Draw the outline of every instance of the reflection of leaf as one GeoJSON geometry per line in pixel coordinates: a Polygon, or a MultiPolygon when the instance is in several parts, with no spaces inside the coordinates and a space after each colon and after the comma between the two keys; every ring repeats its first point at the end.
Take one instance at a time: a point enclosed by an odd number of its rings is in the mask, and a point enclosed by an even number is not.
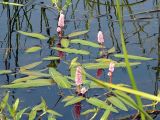
{"type": "Polygon", "coordinates": [[[51,79],[36,79],[34,80],[29,80],[25,82],[20,82],[13,84],[6,85],[2,85],[1,88],[23,88],[36,87],[45,86],[49,86],[53,84],[55,82],[51,79]]]}
{"type": "Polygon", "coordinates": [[[80,96],[76,97],[75,97],[70,100],[67,102],[66,103],[64,106],[66,107],[67,106],[72,105],[81,101],[85,99],[84,97],[80,96]]]}
{"type": "Polygon", "coordinates": [[[37,33],[32,33],[21,31],[17,31],[18,33],[31,37],[43,40],[45,40],[49,38],[41,34],[37,33]]]}
{"type": "Polygon", "coordinates": [[[57,70],[53,68],[49,68],[49,72],[54,81],[58,84],[59,87],[66,88],[71,88],[71,86],[67,78],[62,75],[62,74],[57,71],[55,71],[57,70]]]}
{"type": "Polygon", "coordinates": [[[0,74],[8,74],[13,72],[10,70],[0,70],[0,74]]]}
{"type": "Polygon", "coordinates": [[[70,37],[73,37],[85,34],[90,31],[86,30],[83,30],[85,31],[81,31],[73,32],[66,36],[70,37]]]}
{"type": "MultiPolygon", "coordinates": [[[[85,100],[87,101],[87,102],[91,104],[100,108],[107,109],[108,109],[110,108],[109,107],[109,105],[105,102],[97,98],[93,97],[90,98],[85,100]]],[[[110,109],[113,113],[114,112],[118,113],[116,112],[119,112],[114,108],[113,107],[111,108],[110,109]]]]}
{"type": "Polygon", "coordinates": [[[61,57],[49,56],[44,58],[42,59],[47,61],[48,60],[59,60],[60,58],[61,57]]]}
{"type": "Polygon", "coordinates": [[[101,48],[102,47],[98,44],[90,41],[79,39],[73,39],[69,42],[72,43],[78,44],[79,42],[79,44],[93,47],[97,48],[101,48]]]}
{"type": "MultiPolygon", "coordinates": [[[[139,60],[153,60],[153,58],[150,58],[138,56],[132,55],[128,55],[129,60],[130,59],[139,60]]],[[[114,57],[120,58],[124,58],[124,54],[114,54],[114,57]]]]}
{"type": "Polygon", "coordinates": [[[8,5],[19,6],[25,6],[22,4],[15,3],[11,2],[0,2],[0,4],[8,5]]]}
{"type": "Polygon", "coordinates": [[[27,53],[31,53],[36,52],[42,49],[41,48],[40,46],[32,46],[34,47],[27,48],[25,52],[27,53]]]}
{"type": "Polygon", "coordinates": [[[61,39],[61,43],[62,47],[67,48],[68,47],[70,42],[69,39],[63,39],[65,38],[61,39]]]}
{"type": "Polygon", "coordinates": [[[85,50],[79,50],[71,48],[64,48],[52,47],[53,49],[64,52],[76,54],[89,55],[91,53],[85,50]]]}

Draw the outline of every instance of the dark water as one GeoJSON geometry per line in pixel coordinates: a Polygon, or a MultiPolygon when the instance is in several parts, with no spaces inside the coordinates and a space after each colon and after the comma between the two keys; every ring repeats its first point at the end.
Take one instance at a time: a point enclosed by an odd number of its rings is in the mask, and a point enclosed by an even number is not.
{"type": "MultiPolygon", "coordinates": [[[[57,35],[56,30],[57,26],[58,12],[52,8],[50,1],[36,0],[33,3],[26,0],[26,2],[22,1],[22,3],[27,5],[23,9],[19,7],[5,6],[0,5],[0,69],[14,69],[18,67],[38,61],[41,61],[43,57],[50,55],[51,51],[48,46],[47,41],[41,42],[32,38],[26,37],[22,35],[18,36],[16,30],[41,33],[45,35],[52,36],[57,35]],[[29,54],[24,53],[25,49],[40,44],[44,47],[40,52],[29,54]],[[46,17],[44,20],[44,15],[41,11],[43,7],[47,7],[49,9],[45,9],[46,17]],[[49,34],[47,34],[47,30],[49,30],[49,34]],[[7,50],[11,47],[11,51],[7,50]]],[[[160,13],[155,10],[160,9],[158,5],[158,1],[154,0],[140,0],[142,1],[129,5],[123,5],[124,25],[124,32],[127,49],[129,54],[155,58],[153,61],[142,62],[142,64],[133,68],[133,72],[139,89],[140,90],[153,94],[157,94],[159,87],[160,71],[160,13]]],[[[97,41],[97,34],[99,30],[103,31],[105,36],[105,45],[108,49],[114,46],[116,49],[117,53],[121,53],[122,51],[118,25],[114,3],[112,1],[112,6],[107,5],[105,3],[111,4],[111,1],[98,0],[96,2],[89,0],[73,0],[71,6],[65,11],[66,21],[64,33],[65,35],[74,31],[89,29],[89,33],[79,38],[83,38],[95,42],[97,41]]],[[[67,120],[76,119],[73,113],[73,107],[62,107],[65,105],[60,102],[57,105],[56,103],[60,96],[58,95],[60,91],[55,85],[50,87],[43,87],[27,89],[9,89],[11,92],[10,102],[13,102],[16,98],[20,98],[21,102],[20,108],[29,106],[31,107],[39,103],[42,96],[46,101],[48,106],[65,116],[57,119],[62,120],[67,119],[67,120]]],[[[130,84],[129,78],[126,69],[122,68],[117,68],[114,73],[113,79],[113,83],[119,83],[130,84]]],[[[98,57],[98,49],[87,47],[75,46],[78,48],[89,50],[92,54],[88,56],[83,56],[79,55],[80,61],[91,61],[98,57]]],[[[64,63],[65,60],[69,61],[77,55],[70,55],[66,54],[65,59],[60,62],[57,67],[60,72],[65,74],[69,74],[68,68],[64,63]]],[[[22,77],[22,75],[0,75],[0,84],[8,84],[15,79],[22,77]]],[[[129,113],[122,112],[121,114],[113,114],[110,119],[120,118],[135,112],[131,110],[129,113]]],[[[50,62],[44,62],[43,64],[35,69],[44,69],[50,62]]],[[[88,93],[89,94],[100,94],[103,90],[98,89],[88,93]]],[[[1,96],[3,96],[8,89],[1,89],[1,96]]],[[[101,78],[102,79],[106,79],[107,73],[107,69],[101,78]]],[[[95,76],[97,72],[94,70],[89,71],[95,76]]],[[[70,91],[63,91],[65,95],[70,94],[70,91]]],[[[124,4],[129,4],[130,1],[124,0],[124,4]]],[[[87,117],[83,117],[80,119],[90,119],[87,117]]],[[[144,103],[148,103],[148,101],[144,101],[144,103]]],[[[83,107],[86,108],[85,104],[83,107]]],[[[64,4],[63,0],[62,4],[64,4]]]]}

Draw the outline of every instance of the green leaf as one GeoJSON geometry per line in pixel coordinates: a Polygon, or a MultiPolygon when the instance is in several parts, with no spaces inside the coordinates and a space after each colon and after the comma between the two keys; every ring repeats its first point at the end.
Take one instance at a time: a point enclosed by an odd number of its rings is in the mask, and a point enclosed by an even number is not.
{"type": "Polygon", "coordinates": [[[63,6],[62,10],[66,10],[72,3],[72,1],[70,0],[66,0],[64,7],[63,6]]]}
{"type": "Polygon", "coordinates": [[[3,74],[8,74],[13,72],[10,70],[0,70],[0,75],[3,74]]]}
{"type": "Polygon", "coordinates": [[[11,106],[7,103],[7,107],[8,111],[13,118],[14,116],[14,112],[11,106]]]}
{"type": "Polygon", "coordinates": [[[48,115],[48,120],[56,120],[55,116],[51,114],[48,115]]]}
{"type": "Polygon", "coordinates": [[[76,57],[72,59],[70,64],[69,68],[75,67],[76,66],[81,64],[77,62],[78,58],[79,57],[76,57]]]}
{"type": "Polygon", "coordinates": [[[110,48],[107,52],[108,54],[113,53],[116,51],[115,47],[110,48]]]}
{"type": "Polygon", "coordinates": [[[128,111],[128,110],[124,104],[117,98],[113,96],[110,97],[106,99],[108,100],[108,101],[115,106],[122,110],[127,111],[128,111]]]}
{"type": "Polygon", "coordinates": [[[16,3],[9,2],[0,2],[0,4],[8,5],[19,6],[21,7],[25,5],[16,3]]]}
{"type": "MultiPolygon", "coordinates": [[[[153,60],[153,58],[150,58],[138,56],[132,55],[128,55],[128,59],[141,60],[153,60]]],[[[114,57],[120,58],[124,58],[124,54],[114,54],[114,57]]]]}
{"type": "Polygon", "coordinates": [[[73,32],[67,35],[69,37],[73,37],[85,34],[90,31],[86,30],[83,30],[85,31],[81,31],[73,32]]]}
{"type": "MultiPolygon", "coordinates": [[[[109,68],[109,66],[110,62],[100,62],[98,63],[86,63],[82,64],[83,67],[87,69],[98,69],[103,68],[101,69],[109,68]]],[[[115,67],[126,67],[126,66],[125,62],[121,62],[119,63],[115,62],[115,67]]],[[[141,63],[139,62],[133,62],[129,64],[132,66],[138,65],[141,63]]]]}
{"type": "Polygon", "coordinates": [[[23,70],[25,71],[20,71],[21,74],[30,75],[28,76],[33,76],[46,77],[50,77],[50,75],[46,73],[43,73],[38,71],[28,70],[23,70]]]}
{"type": "Polygon", "coordinates": [[[0,107],[0,111],[2,112],[6,106],[8,101],[9,96],[9,92],[7,92],[7,93],[3,99],[1,100],[0,107]]]}
{"type": "Polygon", "coordinates": [[[37,33],[32,33],[21,31],[16,31],[19,33],[25,35],[29,37],[38,38],[36,39],[45,40],[49,38],[41,34],[37,33]]]}
{"type": "Polygon", "coordinates": [[[29,120],[35,120],[35,119],[37,112],[37,111],[32,109],[32,110],[29,114],[29,120]]]}
{"type": "Polygon", "coordinates": [[[43,62],[41,61],[37,62],[35,62],[24,66],[20,67],[20,71],[31,69],[41,64],[43,62]]]}
{"type": "Polygon", "coordinates": [[[13,83],[26,82],[26,81],[35,79],[39,77],[40,76],[28,76],[26,77],[20,78],[13,81],[12,83],[13,83]]]}
{"type": "Polygon", "coordinates": [[[67,48],[68,47],[70,42],[69,39],[65,39],[63,38],[62,37],[61,42],[62,47],[67,48]]]}
{"type": "Polygon", "coordinates": [[[57,5],[58,1],[59,0],[51,0],[53,4],[56,3],[57,5]]]}
{"type": "Polygon", "coordinates": [[[87,102],[91,104],[100,108],[107,109],[109,109],[109,107],[111,111],[114,112],[118,113],[118,111],[114,108],[112,107],[111,109],[109,106],[107,103],[94,97],[90,97],[92,98],[86,99],[87,102]]]}
{"type": "Polygon", "coordinates": [[[49,73],[55,82],[57,83],[59,87],[66,88],[71,88],[71,86],[67,78],[62,75],[62,74],[57,71],[55,71],[57,70],[53,68],[49,68],[49,73]]]}
{"type": "Polygon", "coordinates": [[[61,57],[49,56],[42,59],[48,61],[53,60],[59,60],[60,58],[61,57]]]}
{"type": "Polygon", "coordinates": [[[86,115],[90,113],[94,113],[97,112],[97,109],[93,108],[95,109],[89,109],[81,113],[81,115],[86,115]]]}
{"type": "Polygon", "coordinates": [[[19,100],[18,97],[13,105],[13,111],[16,113],[19,103],[19,100]]]}
{"type": "Polygon", "coordinates": [[[29,80],[25,82],[20,82],[13,84],[6,85],[2,85],[1,88],[24,88],[37,87],[46,86],[50,86],[54,84],[54,81],[51,79],[37,79],[35,80],[29,80]]]}
{"type": "Polygon", "coordinates": [[[20,120],[23,114],[28,108],[25,108],[21,110],[16,114],[15,120],[20,120]]]}
{"type": "Polygon", "coordinates": [[[27,53],[31,53],[36,52],[42,49],[41,48],[40,46],[32,46],[34,47],[27,48],[25,52],[27,53]]]}
{"type": "Polygon", "coordinates": [[[64,52],[76,54],[89,55],[91,53],[85,50],[79,50],[71,48],[64,48],[52,47],[52,49],[53,49],[64,52]]]}
{"type": "Polygon", "coordinates": [[[106,88],[111,88],[126,92],[127,93],[128,93],[140,96],[141,97],[151,100],[158,101],[160,102],[160,97],[153,95],[147,93],[132,89],[126,87],[122,87],[118,85],[105,82],[97,79],[93,77],[87,73],[86,72],[86,76],[98,84],[106,88]]]}
{"type": "Polygon", "coordinates": [[[127,105],[135,109],[136,109],[135,105],[136,105],[135,101],[128,95],[127,94],[123,92],[118,90],[114,90],[113,93],[122,101],[127,105]],[[130,101],[130,102],[129,103],[129,101],[130,101]],[[131,105],[131,103],[132,103],[132,104],[131,105]]]}
{"type": "Polygon", "coordinates": [[[61,101],[64,102],[68,101],[74,98],[76,96],[67,96],[61,101]]]}
{"type": "Polygon", "coordinates": [[[90,41],[79,39],[73,39],[69,42],[71,43],[84,45],[93,47],[97,48],[101,48],[102,47],[98,44],[90,41]]]}
{"type": "Polygon", "coordinates": [[[45,112],[52,114],[52,115],[62,117],[63,115],[53,110],[49,109],[45,112]]]}
{"type": "Polygon", "coordinates": [[[109,109],[106,109],[100,120],[107,120],[111,111],[112,105],[111,106],[110,104],[109,109]]]}
{"type": "Polygon", "coordinates": [[[64,104],[65,107],[71,105],[72,105],[81,101],[85,99],[84,97],[80,96],[76,97],[75,97],[70,100],[71,101],[66,102],[65,106],[64,104]]]}

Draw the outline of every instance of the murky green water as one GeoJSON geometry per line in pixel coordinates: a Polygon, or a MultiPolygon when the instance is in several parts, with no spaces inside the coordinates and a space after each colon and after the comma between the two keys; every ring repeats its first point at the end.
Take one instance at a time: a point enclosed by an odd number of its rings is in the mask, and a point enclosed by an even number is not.
{"type": "MultiPolygon", "coordinates": [[[[47,41],[42,42],[19,34],[15,31],[20,30],[30,32],[37,32],[51,37],[57,35],[56,29],[57,27],[58,12],[52,7],[50,1],[36,0],[33,3],[26,0],[26,2],[22,1],[23,4],[27,3],[25,8],[18,7],[6,6],[0,5],[0,10],[0,69],[11,69],[15,71],[21,66],[32,63],[32,62],[41,61],[43,57],[50,55],[56,55],[56,52],[50,49],[47,41]],[[42,45],[42,50],[38,52],[30,54],[25,54],[25,49],[33,46],[34,45],[42,45]]],[[[141,90],[156,95],[159,89],[160,69],[160,17],[158,1],[154,0],[142,0],[139,2],[133,4],[126,0],[123,0],[125,5],[122,6],[124,19],[124,32],[127,49],[129,54],[147,57],[155,58],[155,60],[144,62],[140,65],[133,67],[133,71],[139,90],[141,90]]],[[[66,22],[64,30],[64,35],[76,31],[89,29],[89,33],[79,38],[97,42],[97,34],[99,30],[104,31],[105,41],[105,45],[107,49],[115,47],[117,53],[121,53],[122,51],[118,24],[115,7],[113,1],[107,0],[105,3],[104,0],[72,0],[71,6],[64,12],[66,17],[66,22]]],[[[69,120],[76,119],[73,111],[73,107],[62,107],[65,105],[60,102],[58,102],[60,90],[55,85],[50,87],[43,87],[27,89],[9,89],[11,91],[11,97],[10,102],[12,102],[18,97],[21,101],[21,107],[31,106],[31,107],[40,102],[40,98],[43,97],[46,101],[48,106],[54,109],[65,116],[57,119],[63,120],[67,118],[69,120]]],[[[116,68],[114,74],[113,79],[113,83],[117,83],[130,84],[129,78],[125,68],[116,68]]],[[[80,61],[93,61],[93,59],[97,58],[99,49],[83,46],[73,45],[73,47],[84,49],[91,51],[92,55],[86,56],[78,55],[80,61]]],[[[57,69],[62,73],[69,74],[68,68],[65,65],[65,61],[69,61],[77,55],[71,55],[65,54],[65,58],[57,64],[57,69]]],[[[14,80],[24,76],[19,74],[15,75],[10,74],[8,75],[0,75],[0,84],[8,84],[14,80]]],[[[120,118],[135,112],[132,109],[128,112],[121,112],[121,114],[112,114],[110,119],[120,118]]],[[[104,90],[97,89],[99,90],[88,91],[90,95],[100,94],[104,90]]],[[[41,65],[35,68],[37,69],[45,69],[50,62],[45,62],[41,65]]],[[[107,75],[107,71],[106,69],[100,79],[105,80],[107,75]]],[[[1,96],[3,95],[7,89],[1,89],[1,96]]],[[[96,76],[96,70],[91,70],[92,75],[96,76]]],[[[63,90],[65,95],[71,92],[63,90]]],[[[90,119],[87,117],[83,117],[79,119],[90,119]]],[[[108,57],[115,59],[112,55],[108,57]]],[[[84,105],[81,109],[88,107],[84,105]]],[[[144,103],[148,103],[146,100],[144,103]]],[[[63,0],[62,4],[64,4],[63,0]]]]}

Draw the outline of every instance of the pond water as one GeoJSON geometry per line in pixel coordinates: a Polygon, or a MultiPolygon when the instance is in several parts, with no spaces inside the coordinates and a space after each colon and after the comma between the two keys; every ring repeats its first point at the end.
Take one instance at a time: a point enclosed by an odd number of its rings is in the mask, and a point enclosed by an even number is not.
{"type": "MultiPolygon", "coordinates": [[[[17,30],[40,33],[44,35],[52,37],[55,36],[55,41],[58,41],[56,29],[58,20],[58,13],[52,5],[50,1],[40,0],[34,0],[32,3],[27,0],[23,1],[19,0],[19,3],[25,4],[25,7],[17,7],[0,5],[0,70],[10,69],[16,71],[19,67],[39,61],[43,58],[50,55],[58,55],[55,51],[50,49],[48,41],[41,41],[17,33],[17,30]],[[37,52],[29,54],[25,53],[26,49],[35,45],[41,45],[42,49],[37,52]]],[[[157,95],[159,89],[160,71],[160,3],[156,0],[139,0],[133,4],[128,0],[123,0],[124,3],[121,7],[123,11],[123,18],[124,22],[123,26],[126,45],[128,52],[128,54],[153,58],[155,59],[151,61],[141,61],[140,65],[132,67],[136,82],[139,90],[157,95]]],[[[97,43],[97,34],[99,30],[103,31],[105,39],[106,50],[115,47],[117,53],[122,53],[121,43],[119,31],[119,26],[116,14],[115,3],[111,0],[72,0],[72,3],[64,13],[66,21],[65,20],[64,35],[68,34],[74,31],[85,30],[90,29],[88,33],[77,38],[88,40],[97,43]]],[[[60,93],[63,92],[64,96],[75,93],[72,91],[60,89],[55,85],[52,86],[22,89],[1,89],[1,97],[9,90],[10,92],[10,103],[14,102],[16,98],[20,98],[20,108],[31,107],[40,103],[41,97],[45,99],[48,106],[63,115],[63,117],[58,117],[57,120],[69,120],[76,119],[73,106],[65,107],[63,102],[62,104],[60,93]]],[[[72,45],[74,48],[87,50],[91,52],[91,54],[86,56],[84,55],[79,55],[78,56],[80,62],[90,62],[99,57],[99,49],[85,46],[76,45],[72,45]]],[[[129,77],[125,68],[115,68],[112,82],[116,84],[120,83],[130,85],[129,77]]],[[[71,60],[78,55],[67,53],[66,53],[64,58],[58,63],[55,64],[58,71],[66,75],[70,74],[68,66],[65,62],[71,60]]],[[[11,83],[13,80],[26,76],[21,74],[9,74],[5,75],[0,75],[0,84],[2,85],[11,83]]],[[[111,114],[110,119],[119,119],[136,112],[132,109],[127,112],[120,112],[120,114],[111,114]]],[[[54,66],[55,62],[43,61],[43,63],[32,70],[41,70],[46,69],[48,65],[54,66]]],[[[88,91],[87,95],[90,96],[99,95],[105,91],[101,89],[93,89],[88,91]]],[[[100,79],[106,81],[107,69],[105,69],[100,79]]],[[[96,70],[88,70],[88,72],[94,76],[96,76],[96,70]]],[[[120,61],[125,61],[122,59],[118,59],[109,54],[109,58],[120,61]]],[[[80,116],[80,119],[89,119],[89,117],[80,116]]],[[[84,104],[82,110],[90,106],[84,104]]],[[[146,104],[151,102],[144,100],[143,103],[146,104]]],[[[95,118],[98,120],[102,113],[95,118]]],[[[65,1],[61,0],[63,6],[65,1]]],[[[48,119],[44,117],[43,119],[48,119]]]]}

